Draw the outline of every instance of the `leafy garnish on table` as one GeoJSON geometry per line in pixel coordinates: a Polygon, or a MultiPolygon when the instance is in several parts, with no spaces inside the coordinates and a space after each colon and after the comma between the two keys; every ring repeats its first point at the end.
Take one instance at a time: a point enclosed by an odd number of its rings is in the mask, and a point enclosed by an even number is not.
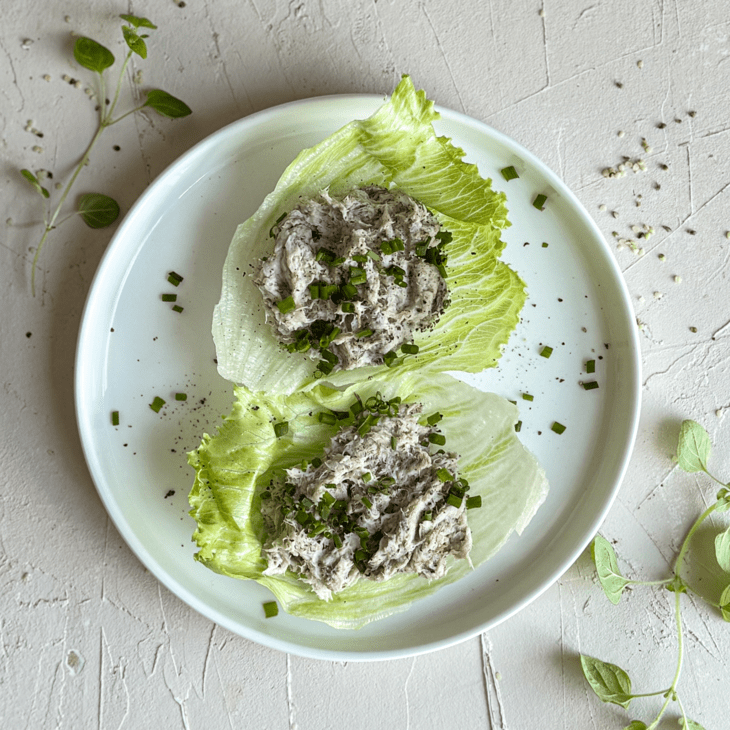
{"type": "MultiPolygon", "coordinates": [[[[616,553],[610,542],[600,535],[596,536],[590,549],[597,571],[600,584],[611,603],[618,604],[625,588],[630,585],[638,585],[663,587],[675,594],[675,616],[678,647],[676,668],[670,685],[657,691],[639,694],[633,693],[629,674],[619,666],[581,654],[581,665],[586,679],[596,694],[603,702],[616,704],[628,709],[633,698],[662,696],[665,701],[649,725],[635,719],[623,730],[655,730],[672,702],[677,703],[680,725],[691,730],[704,730],[700,724],[688,718],[677,689],[681,673],[684,654],[684,639],[681,615],[681,593],[690,593],[719,610],[724,620],[730,622],[730,576],[726,577],[727,582],[717,603],[697,591],[684,575],[683,569],[693,536],[711,514],[727,511],[730,507],[730,484],[723,483],[710,473],[707,466],[711,451],[711,442],[706,430],[695,421],[685,420],[681,426],[676,455],[678,467],[689,473],[702,472],[721,485],[715,500],[693,523],[682,544],[669,577],[655,581],[632,580],[623,576],[620,570],[616,553]]],[[[719,568],[730,574],[730,526],[715,537],[715,557],[719,568]]]]}
{"type": "Polygon", "coordinates": [[[98,75],[98,107],[99,116],[97,130],[75,168],[53,208],[50,191],[42,185],[39,177],[28,169],[24,169],[19,172],[43,200],[43,216],[44,230],[36,249],[32,264],[31,289],[35,296],[35,278],[39,257],[50,233],[62,223],[77,214],[81,215],[83,221],[91,228],[105,228],[117,221],[120,211],[119,205],[112,197],[99,193],[88,193],[80,196],[75,210],[59,221],[59,217],[69,194],[83,168],[89,164],[89,155],[105,129],[146,107],[150,107],[163,116],[177,118],[189,115],[192,111],[185,103],[159,88],[149,90],[143,103],[114,118],[126,67],[134,53],[144,60],[147,56],[146,38],[149,34],[140,32],[141,29],[157,29],[156,25],[146,18],[123,13],[122,33],[128,48],[117,79],[112,100],[107,105],[106,97],[107,90],[105,72],[115,64],[115,57],[111,51],[93,39],[81,36],[75,42],[73,54],[77,63],[98,75]]]}

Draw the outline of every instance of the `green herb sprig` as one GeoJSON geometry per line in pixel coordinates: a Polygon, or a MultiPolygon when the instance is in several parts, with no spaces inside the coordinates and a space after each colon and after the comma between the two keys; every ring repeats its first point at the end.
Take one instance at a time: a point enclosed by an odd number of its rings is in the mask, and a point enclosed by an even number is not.
{"type": "Polygon", "coordinates": [[[115,64],[115,57],[111,51],[91,38],[81,37],[76,40],[73,55],[78,64],[98,75],[99,120],[97,130],[64,188],[54,209],[50,202],[51,194],[41,183],[37,176],[26,168],[19,172],[44,201],[43,216],[44,229],[32,262],[31,289],[35,297],[35,278],[39,257],[50,232],[67,220],[77,214],[81,215],[83,221],[91,228],[105,228],[117,221],[120,211],[119,205],[112,197],[99,193],[88,193],[80,196],[76,211],[62,219],[58,219],[65,202],[82,169],[88,164],[91,152],[105,129],[146,107],[150,107],[164,117],[179,118],[191,114],[191,109],[183,102],[163,90],[153,89],[147,91],[145,101],[138,106],[114,118],[126,67],[134,54],[145,60],[148,52],[145,40],[149,35],[141,29],[157,29],[156,25],[146,18],[123,13],[122,33],[128,49],[118,77],[112,100],[106,105],[107,84],[104,72],[115,64]]]}
{"type": "MultiPolygon", "coordinates": [[[[584,676],[596,694],[603,702],[616,704],[628,709],[632,698],[662,696],[665,701],[649,725],[639,720],[633,720],[623,730],[655,730],[671,704],[676,702],[680,715],[680,725],[688,730],[704,730],[700,724],[688,718],[677,689],[682,669],[684,653],[683,626],[681,618],[681,593],[691,593],[719,610],[724,620],[730,622],[730,581],[725,585],[718,604],[698,593],[683,576],[684,563],[692,538],[703,523],[711,514],[730,510],[730,483],[723,483],[708,471],[707,464],[711,450],[711,442],[705,429],[695,421],[686,420],[682,423],[676,454],[678,466],[688,473],[703,472],[721,486],[715,501],[697,518],[687,533],[674,563],[671,576],[657,581],[642,581],[625,578],[620,571],[615,550],[605,538],[598,534],[591,545],[591,552],[602,588],[610,602],[617,605],[625,588],[630,585],[639,585],[663,587],[675,594],[675,615],[678,648],[676,668],[670,686],[654,692],[638,694],[632,692],[631,681],[627,672],[617,665],[584,655],[580,657],[584,676]]],[[[730,526],[715,538],[715,558],[722,571],[730,573],[730,526]]]]}

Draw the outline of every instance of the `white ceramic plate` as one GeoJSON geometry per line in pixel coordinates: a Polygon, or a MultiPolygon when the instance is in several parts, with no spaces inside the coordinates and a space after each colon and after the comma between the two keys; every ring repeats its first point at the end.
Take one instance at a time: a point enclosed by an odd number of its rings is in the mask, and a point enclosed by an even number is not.
{"type": "Polygon", "coordinates": [[[551,486],[550,495],[522,536],[513,535],[496,556],[464,579],[413,605],[409,610],[355,631],[338,631],[323,624],[281,614],[267,621],[260,605],[271,597],[264,587],[215,574],[193,560],[193,521],[188,515],[187,495],[194,475],[184,459],[206,430],[211,432],[232,403],[232,386],[217,374],[211,330],[212,310],[219,297],[223,261],[236,226],[254,212],[293,157],[353,119],[367,117],[386,100],[376,96],[332,96],[292,103],[258,113],[226,127],[194,147],[160,175],[129,212],[109,246],[91,287],[80,331],[76,367],[76,409],[81,439],[90,471],[106,509],[126,542],[148,569],[177,596],[221,626],[261,644],[309,657],[355,660],[380,659],[421,653],[459,642],[502,621],[536,598],[572,564],[598,529],[618,489],[633,444],[639,413],[639,350],[632,311],[622,277],[598,229],[573,194],[538,159],[510,139],[472,118],[444,109],[436,130],[451,137],[507,197],[512,225],[505,233],[508,246],[504,257],[528,283],[529,299],[498,368],[465,380],[519,402],[522,413],[522,439],[545,467],[551,486]],[[521,177],[506,184],[498,171],[509,164],[516,167],[521,177]],[[176,293],[182,314],[160,299],[163,293],[176,293]],[[537,192],[549,195],[544,212],[531,205],[537,192]],[[174,270],[185,278],[178,288],[168,284],[167,273],[174,270]],[[167,401],[158,415],[148,407],[156,395],[167,401]],[[595,379],[601,387],[586,392],[578,383],[595,379]],[[584,362],[595,359],[596,375],[586,376],[584,362]],[[543,343],[555,348],[550,359],[539,356],[543,343]],[[561,436],[550,430],[555,420],[568,427],[561,436]],[[111,426],[111,412],[120,412],[120,426],[111,426]],[[520,399],[523,392],[534,394],[532,403],[520,399]],[[186,393],[187,401],[175,401],[175,393],[186,393]]]}

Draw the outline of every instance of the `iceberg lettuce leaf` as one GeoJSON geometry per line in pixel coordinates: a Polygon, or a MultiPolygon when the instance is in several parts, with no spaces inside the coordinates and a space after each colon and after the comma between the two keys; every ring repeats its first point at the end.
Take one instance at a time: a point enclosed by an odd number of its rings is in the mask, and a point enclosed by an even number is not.
{"type": "MultiPolygon", "coordinates": [[[[499,235],[508,224],[504,193],[493,191],[490,180],[481,177],[476,166],[463,160],[465,153],[448,139],[435,134],[432,124],[439,116],[423,91],[416,91],[409,77],[404,76],[390,99],[368,119],[353,121],[317,145],[299,153],[254,215],[237,228],[224,265],[221,297],[214,311],[213,332],[220,374],[228,380],[258,390],[290,393],[313,382],[314,363],[308,356],[284,352],[266,321],[262,298],[250,275],[241,275],[274,248],[269,232],[281,214],[289,212],[304,197],[312,197],[327,187],[335,196],[357,185],[370,184],[397,187],[424,203],[454,236],[447,248],[449,258],[447,269],[451,304],[436,325],[415,338],[421,352],[395,369],[401,372],[417,369],[476,372],[495,365],[517,321],[526,297],[524,282],[498,258],[505,245],[499,235]]],[[[382,366],[355,375],[341,371],[334,379],[341,384],[353,382],[354,378],[385,370],[382,366]]]]}
{"type": "Polygon", "coordinates": [[[445,374],[408,373],[398,380],[391,378],[374,378],[341,390],[322,384],[290,395],[255,393],[244,387],[236,387],[236,403],[214,437],[205,435],[199,448],[187,456],[197,475],[190,496],[191,514],[198,523],[194,537],[199,549],[195,558],[214,571],[236,578],[254,580],[269,588],[289,614],[322,621],[338,628],[355,628],[407,608],[412,602],[467,574],[472,569],[467,560],[452,560],[446,577],[431,582],[414,575],[398,575],[382,583],[362,579],[327,602],[319,599],[309,587],[293,575],[266,576],[261,550],[266,537],[260,510],[260,492],[276,471],[318,456],[338,427],[319,423],[317,413],[323,409],[345,410],[358,394],[364,399],[379,392],[387,399],[399,394],[405,401],[423,403],[425,415],[438,411],[444,416],[439,426],[447,439],[447,448],[460,454],[459,473],[470,481],[470,493],[482,495],[482,508],[468,511],[468,521],[474,538],[470,559],[475,568],[494,554],[515,530],[520,534],[545,498],[548,489],[545,474],[533,456],[523,447],[514,431],[518,408],[495,394],[481,392],[445,374]],[[276,438],[272,424],[286,420],[290,427],[287,436],[276,438]]]}

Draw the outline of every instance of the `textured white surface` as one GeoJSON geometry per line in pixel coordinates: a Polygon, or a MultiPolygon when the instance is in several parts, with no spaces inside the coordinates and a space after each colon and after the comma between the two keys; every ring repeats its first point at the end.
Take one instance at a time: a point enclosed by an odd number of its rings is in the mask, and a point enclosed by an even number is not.
{"type": "MultiPolygon", "coordinates": [[[[146,3],[4,0],[0,44],[0,115],[3,193],[0,202],[0,412],[2,416],[0,518],[0,715],[11,728],[315,728],[354,727],[623,728],[630,717],[620,708],[599,703],[582,678],[577,656],[580,651],[618,663],[630,672],[637,692],[658,690],[671,682],[676,652],[671,593],[636,587],[615,608],[606,601],[585,556],[532,605],[488,634],[431,655],[377,664],[341,664],[306,660],[262,648],[214,626],[160,587],[125,546],[104,513],[86,469],[75,428],[72,384],[75,340],[86,292],[112,229],[93,231],[74,219],[55,232],[41,258],[39,296],[30,297],[30,261],[39,233],[37,200],[16,172],[21,167],[52,170],[55,182],[66,177],[94,129],[93,104],[83,92],[90,75],[71,60],[72,32],[92,36],[122,55],[116,16],[123,11],[148,16],[160,26],[149,40],[149,60],[131,65],[124,93],[137,93],[132,77],[141,68],[144,86],[158,86],[188,101],[195,114],[178,122],[138,114],[106,132],[76,190],[107,192],[127,210],[153,178],[190,146],[230,121],[280,102],[329,93],[388,93],[405,71],[441,105],[465,112],[507,133],[543,159],[572,187],[612,243],[612,232],[636,240],[631,225],[653,225],[654,237],[637,242],[646,254],[615,248],[642,326],[644,401],[638,441],[626,480],[601,532],[615,543],[625,572],[648,579],[664,577],[691,522],[716,492],[707,479],[677,471],[671,459],[681,418],[693,418],[706,425],[717,448],[711,464],[718,477],[730,480],[728,256],[730,149],[728,145],[730,28],[724,2],[546,0],[542,16],[540,2],[464,0],[454,3],[407,0],[255,0],[153,1],[146,3]],[[645,158],[648,171],[605,180],[600,171],[623,156],[645,158]],[[80,90],[62,80],[64,74],[84,80],[80,90]]],[[[713,608],[683,595],[686,648],[680,691],[687,713],[709,730],[726,729],[730,710],[727,688],[730,629],[713,608]]],[[[630,716],[649,720],[659,699],[637,701],[630,716]]]]}

